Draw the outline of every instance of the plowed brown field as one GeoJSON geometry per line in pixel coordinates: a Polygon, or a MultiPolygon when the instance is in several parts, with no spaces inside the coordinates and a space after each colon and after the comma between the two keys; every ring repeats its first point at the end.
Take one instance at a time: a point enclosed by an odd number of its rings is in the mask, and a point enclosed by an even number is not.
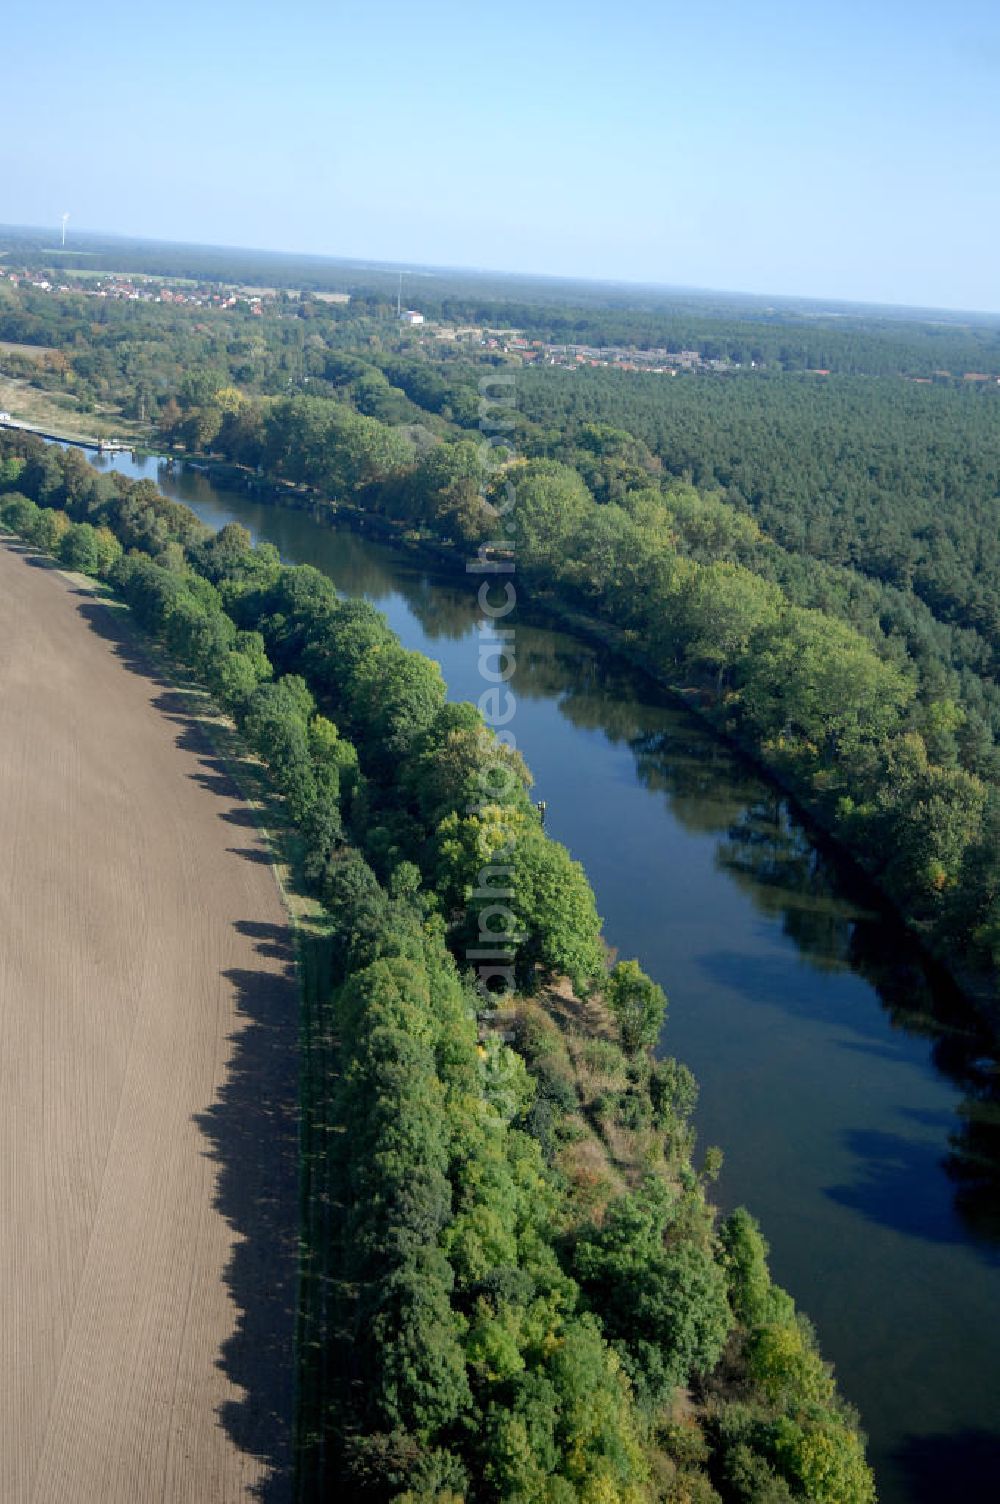
{"type": "Polygon", "coordinates": [[[247,810],[176,693],[131,648],[120,615],[7,541],[0,540],[0,1501],[4,1504],[211,1504],[290,1497],[297,1199],[296,1172],[297,1001],[288,931],[273,874],[247,810]]]}

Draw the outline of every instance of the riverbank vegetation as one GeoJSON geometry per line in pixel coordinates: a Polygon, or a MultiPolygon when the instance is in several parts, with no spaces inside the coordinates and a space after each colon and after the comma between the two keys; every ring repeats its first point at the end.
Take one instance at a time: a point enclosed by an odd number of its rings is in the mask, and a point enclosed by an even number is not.
{"type": "MultiPolygon", "coordinates": [[[[706,1194],[719,1157],[709,1149],[698,1169],[690,1121],[697,1087],[681,1063],[650,1057],[667,1002],[634,961],[608,966],[592,891],[581,868],[544,831],[529,798],[530,772],[496,741],[473,706],[448,704],[437,665],[401,647],[380,614],[364,602],[344,602],[316,569],[288,566],[234,524],[215,535],[149,484],[96,473],[82,457],[15,434],[0,439],[0,522],[67,564],[108,581],[165,649],[209,687],[272,773],[296,833],[302,876],[328,912],[328,939],[310,950],[307,975],[310,1084],[306,1128],[309,1297],[301,1352],[307,1379],[300,1496],[311,1501],[339,1489],[356,1499],[528,1501],[819,1501],[865,1504],[875,1496],[857,1427],[791,1298],[770,1282],[761,1232],[745,1211],[719,1222],[706,1194]],[[468,932],[478,933],[477,874],[508,851],[518,929],[516,992],[492,1005],[463,969],[468,932]],[[489,768],[493,793],[484,807],[480,777],[489,768]]],[[[545,488],[574,484],[582,518],[588,495],[554,466],[535,474],[539,548],[552,547],[545,488]]]]}
{"type": "Polygon", "coordinates": [[[810,813],[848,848],[937,952],[994,975],[1000,955],[1000,788],[994,729],[1000,712],[992,670],[994,634],[984,617],[979,630],[938,619],[916,595],[888,599],[861,577],[795,556],[729,499],[669,476],[643,441],[605,424],[585,423],[565,458],[517,457],[484,472],[480,448],[469,438],[401,451],[404,434],[339,403],[306,397],[259,403],[231,391],[217,394],[220,419],[213,445],[231,458],[416,529],[496,558],[512,556],[539,596],[551,591],[562,603],[612,624],[651,670],[670,684],[695,694],[701,711],[775,773],[810,813]],[[512,497],[513,544],[501,526],[512,497]]]}
{"type": "Polygon", "coordinates": [[[1000,446],[997,413],[997,327],[988,321],[923,320],[858,308],[831,313],[736,300],[618,294],[610,291],[437,282],[426,311],[440,321],[433,333],[400,329],[385,276],[343,270],[351,302],[331,304],[314,297],[316,266],[302,284],[258,309],[162,306],[2,288],[0,335],[22,346],[9,357],[22,377],[86,403],[117,401],[124,415],[153,426],[164,445],[225,458],[286,496],[296,486],[331,508],[346,504],[443,543],[513,552],[535,595],[615,628],[619,643],[752,754],[857,859],[915,929],[981,998],[995,992],[1000,950],[1000,695],[996,682],[1000,602],[1000,446]],[[678,344],[726,369],[663,375],[581,364],[576,370],[539,362],[531,337],[678,344]],[[494,449],[488,475],[479,452],[480,382],[517,377],[509,450],[494,449]],[[523,331],[520,346],[485,336],[507,320],[523,331]],[[501,529],[508,494],[513,535],[501,529]],[[481,324],[470,343],[464,319],[481,324]],[[24,348],[47,350],[43,365],[24,348]]]}

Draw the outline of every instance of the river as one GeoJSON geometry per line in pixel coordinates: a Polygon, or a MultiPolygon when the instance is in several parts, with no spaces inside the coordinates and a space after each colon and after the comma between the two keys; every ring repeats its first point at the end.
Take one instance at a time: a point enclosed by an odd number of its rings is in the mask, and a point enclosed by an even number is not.
{"type": "MultiPolygon", "coordinates": [[[[623,956],[636,956],[669,993],[670,1010],[662,1048],[690,1065],[701,1085],[697,1122],[701,1145],[720,1144],[726,1157],[716,1197],[725,1208],[744,1202],[763,1223],[775,1276],[810,1315],[846,1396],[861,1409],[883,1504],[986,1500],[1000,1496],[1000,1222],[996,1202],[1000,1076],[983,1038],[946,985],[931,980],[907,936],[862,893],[841,865],[811,842],[775,791],[648,683],[613,657],[531,617],[518,607],[513,732],[536,778],[535,796],[547,800],[547,827],[588,869],[608,938],[623,956]],[[969,1150],[962,1162],[986,1173],[956,1174],[953,1135],[969,1150]]],[[[234,519],[277,546],[285,560],[318,566],[347,594],[377,602],[404,643],[439,660],[453,698],[479,698],[475,586],[439,576],[404,552],[212,483],[201,471],[118,455],[97,463],[154,480],[215,528],[234,519]]]]}

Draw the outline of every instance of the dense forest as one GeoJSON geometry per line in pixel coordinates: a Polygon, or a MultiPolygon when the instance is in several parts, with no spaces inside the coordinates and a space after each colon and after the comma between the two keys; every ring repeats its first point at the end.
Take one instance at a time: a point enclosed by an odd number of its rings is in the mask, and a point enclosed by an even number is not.
{"type": "Polygon", "coordinates": [[[832,379],[817,387],[809,378],[722,382],[709,394],[695,382],[665,383],[639,373],[625,383],[613,373],[530,371],[518,378],[521,408],[544,432],[527,436],[530,447],[572,459],[582,446],[574,437],[587,423],[615,424],[643,441],[669,472],[755,515],[765,532],[787,550],[845,568],[926,603],[936,618],[985,637],[983,664],[992,674],[997,664],[991,655],[1000,626],[1000,395],[994,386],[966,389],[832,379]]]}
{"type": "MultiPolygon", "coordinates": [[[[719,1222],[706,1193],[720,1160],[711,1148],[696,1169],[691,1121],[697,1086],[682,1063],[650,1055],[663,1027],[667,999],[634,961],[608,962],[594,898],[582,869],[545,832],[529,797],[530,773],[469,705],[447,704],[438,666],[403,648],[371,605],[340,600],[328,579],[310,566],[289,567],[235,524],[215,534],[150,484],[96,473],[79,453],[0,433],[0,523],[71,568],[107,581],[176,663],[208,687],[266,766],[283,797],[303,879],[324,908],[324,927],[308,958],[308,1055],[318,1073],[307,1109],[305,1395],[301,1496],[405,1501],[517,1501],[534,1504],[813,1500],[857,1504],[875,1499],[855,1416],[839,1397],[807,1321],[768,1276],[766,1242],[745,1210],[719,1222]],[[496,898],[482,876],[502,862],[510,875],[513,924],[502,932],[517,986],[494,999],[474,988],[464,962],[496,898]]],[[[522,487],[556,503],[535,509],[538,548],[553,545],[570,484],[580,516],[590,504],[584,483],[554,461],[540,461],[522,487]]],[[[399,466],[376,420],[354,417],[339,438],[357,467],[399,466]]],[[[438,445],[423,463],[449,466],[457,456],[438,445]]]]}

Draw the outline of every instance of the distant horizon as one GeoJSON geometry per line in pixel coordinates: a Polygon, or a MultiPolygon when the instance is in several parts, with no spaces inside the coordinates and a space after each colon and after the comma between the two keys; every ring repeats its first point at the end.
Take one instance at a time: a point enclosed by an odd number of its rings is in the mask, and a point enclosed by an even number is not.
{"type": "Polygon", "coordinates": [[[954,312],[1000,312],[994,245],[1000,237],[1000,201],[993,190],[1000,164],[1000,13],[993,0],[959,0],[945,11],[935,0],[839,0],[805,8],[795,0],[706,0],[694,9],[674,0],[624,0],[612,10],[594,0],[509,0],[500,8],[435,0],[415,8],[398,0],[291,0],[278,23],[262,0],[220,0],[212,7],[176,0],[167,17],[113,0],[99,0],[85,14],[66,0],[51,0],[44,29],[23,6],[5,18],[7,116],[18,126],[0,144],[4,219],[55,227],[68,210],[70,232],[93,213],[128,216],[139,237],[250,248],[278,241],[318,256],[335,244],[345,258],[461,268],[537,268],[532,274],[643,287],[746,289],[746,294],[954,312]],[[102,87],[85,59],[104,44],[128,48],[102,87]]]}
{"type": "MultiPolygon", "coordinates": [[[[415,274],[445,273],[473,277],[500,277],[602,288],[754,300],[839,306],[845,308],[929,315],[941,313],[1000,319],[1000,309],[943,303],[933,304],[851,297],[833,293],[793,292],[704,284],[666,282],[611,275],[589,275],[533,269],[412,260],[404,258],[247,244],[234,241],[182,238],[79,224],[67,230],[67,243],[42,246],[38,252],[58,255],[89,254],[73,244],[73,234],[98,240],[120,241],[131,246],[167,246],[327,262],[353,269],[415,274]]],[[[0,234],[62,234],[58,224],[0,223],[0,234]]]]}

